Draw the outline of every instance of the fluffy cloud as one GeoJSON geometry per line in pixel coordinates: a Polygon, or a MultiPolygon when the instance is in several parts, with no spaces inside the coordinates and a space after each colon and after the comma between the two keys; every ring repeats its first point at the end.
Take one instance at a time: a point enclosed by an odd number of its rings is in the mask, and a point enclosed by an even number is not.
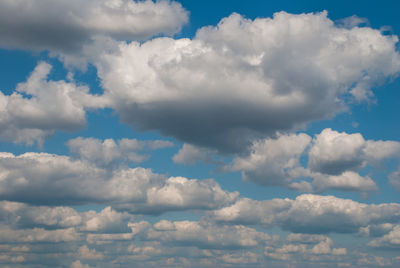
{"type": "Polygon", "coordinates": [[[51,70],[51,65],[41,61],[36,67],[26,82],[18,84],[15,92],[11,95],[5,95],[0,91],[0,139],[8,141],[19,142],[24,142],[30,144],[36,141],[41,143],[46,136],[51,134],[56,130],[73,131],[81,128],[86,125],[86,120],[85,109],[104,107],[107,101],[102,97],[89,94],[89,88],[85,86],[79,86],[72,82],[60,81],[47,81],[47,77],[51,70]]]}
{"type": "Polygon", "coordinates": [[[200,29],[193,40],[183,39],[157,38],[141,44],[137,42],[119,44],[117,51],[102,53],[94,61],[106,92],[113,99],[114,107],[121,115],[122,121],[143,129],[159,130],[161,134],[174,137],[191,144],[215,148],[224,151],[240,151],[255,137],[270,135],[301,126],[310,121],[330,117],[344,110],[347,104],[343,97],[351,94],[358,100],[363,100],[363,95],[371,95],[370,88],[387,77],[397,75],[400,69],[400,56],[396,51],[397,37],[385,35],[368,27],[354,27],[349,29],[335,25],[327,16],[326,12],[295,15],[281,12],[274,14],[274,18],[261,18],[251,21],[235,13],[224,19],[215,27],[205,27],[200,29]]]}
{"type": "Polygon", "coordinates": [[[23,229],[39,227],[47,230],[73,228],[81,232],[88,232],[92,233],[96,232],[107,233],[121,233],[129,231],[128,223],[133,221],[133,216],[125,212],[118,212],[109,207],[107,207],[98,212],[91,210],[84,212],[78,212],[70,207],[60,207],[32,206],[16,202],[0,201],[0,221],[7,225],[17,229],[23,229]]]}
{"type": "Polygon", "coordinates": [[[147,230],[146,239],[161,241],[166,243],[170,243],[187,246],[196,246],[200,248],[239,248],[254,247],[265,244],[273,238],[268,235],[251,228],[240,225],[230,226],[219,226],[208,223],[185,221],[170,222],[165,220],[155,224],[153,229],[147,230]]]}
{"type": "Polygon", "coordinates": [[[167,177],[153,173],[150,169],[138,168],[122,168],[111,170],[98,167],[86,161],[75,160],[68,157],[43,153],[26,153],[18,156],[8,153],[0,153],[0,198],[4,200],[24,202],[38,204],[61,204],[66,205],[70,204],[105,203],[110,204],[119,209],[143,213],[160,213],[170,210],[201,209],[213,209],[230,204],[237,198],[238,193],[224,191],[213,179],[205,180],[188,179],[181,177],[167,177]]]}
{"type": "Polygon", "coordinates": [[[332,196],[326,196],[312,195],[311,194],[298,196],[295,200],[285,199],[277,199],[262,201],[258,201],[247,199],[241,199],[231,206],[226,207],[212,212],[212,217],[218,221],[236,223],[260,224],[266,226],[272,226],[277,225],[286,230],[298,233],[327,233],[331,232],[344,233],[357,233],[361,227],[365,227],[370,224],[387,223],[395,223],[400,221],[400,204],[393,203],[374,205],[368,205],[347,199],[343,199],[332,196]]]}
{"type": "Polygon", "coordinates": [[[101,253],[95,251],[97,250],[93,249],[89,249],[85,244],[84,246],[80,247],[78,253],[78,258],[80,259],[93,260],[97,260],[105,258],[103,257],[105,256],[101,253]]]}
{"type": "Polygon", "coordinates": [[[323,130],[320,134],[317,135],[313,142],[313,145],[309,152],[309,167],[313,170],[329,174],[336,175],[340,174],[344,171],[349,170],[359,170],[360,168],[368,163],[374,164],[376,162],[389,157],[400,156],[400,143],[393,141],[381,141],[365,140],[360,133],[350,134],[342,132],[341,133],[328,128],[323,130]]]}
{"type": "Polygon", "coordinates": [[[311,141],[311,137],[305,134],[293,134],[289,135],[284,135],[280,136],[276,139],[267,139],[254,142],[249,156],[245,157],[238,157],[234,159],[232,166],[232,170],[243,170],[243,179],[255,182],[262,185],[287,185],[290,181],[292,179],[289,173],[290,171],[300,167],[299,160],[301,155],[305,150],[311,141]]]}
{"type": "Polygon", "coordinates": [[[392,248],[399,248],[400,246],[400,225],[396,225],[387,235],[386,233],[383,237],[372,240],[368,245],[373,247],[392,248]]]}
{"type": "MultiPolygon", "coordinates": [[[[306,134],[279,135],[275,138],[268,138],[253,142],[248,154],[235,157],[230,165],[226,166],[226,170],[241,171],[244,180],[251,181],[263,186],[276,185],[302,191],[319,193],[330,189],[365,192],[374,191],[378,189],[374,181],[368,176],[362,176],[356,172],[367,165],[375,166],[386,159],[400,157],[400,143],[395,141],[383,141],[365,140],[360,133],[350,134],[335,131],[329,128],[323,130],[312,139],[306,134]],[[304,156],[304,162],[300,161],[304,156]]],[[[395,186],[396,172],[389,177],[395,186]]]]}
{"type": "Polygon", "coordinates": [[[134,206],[127,204],[121,204],[116,206],[117,208],[137,213],[154,213],[156,214],[171,210],[200,209],[208,210],[217,207],[225,206],[235,201],[239,194],[238,192],[228,192],[221,189],[218,183],[211,179],[205,180],[188,179],[183,177],[169,177],[162,186],[147,188],[146,202],[139,203],[134,206]]]}
{"type": "Polygon", "coordinates": [[[12,229],[8,226],[3,225],[0,229],[0,243],[28,243],[47,242],[58,243],[76,241],[80,240],[80,236],[78,232],[73,228],[62,229],[54,230],[46,230],[41,228],[25,229],[16,230],[12,229]]]}
{"type": "Polygon", "coordinates": [[[178,152],[178,153],[173,156],[173,162],[178,163],[176,164],[192,165],[196,164],[198,162],[210,163],[214,162],[213,157],[213,155],[217,153],[216,152],[215,150],[211,150],[204,148],[185,143],[182,147],[178,152]]]}
{"type": "Polygon", "coordinates": [[[104,166],[115,164],[119,164],[122,162],[128,162],[139,163],[149,158],[149,155],[141,154],[141,151],[146,150],[154,150],[173,146],[173,143],[166,141],[160,140],[146,141],[142,141],[134,139],[122,139],[117,141],[117,142],[112,139],[107,139],[103,141],[99,140],[99,139],[79,137],[68,141],[68,146],[73,156],[83,160],[93,162],[97,165],[104,166]]]}
{"type": "Polygon", "coordinates": [[[6,48],[13,48],[33,50],[48,50],[58,52],[74,52],[81,49],[83,45],[89,42],[98,35],[124,40],[142,40],[158,34],[171,35],[179,31],[184,23],[188,21],[188,14],[179,3],[170,1],[160,1],[154,2],[150,0],[142,1],[120,0],[92,0],[88,1],[70,0],[53,1],[49,0],[0,0],[0,33],[2,37],[0,41],[0,46],[6,48]]]}
{"type": "Polygon", "coordinates": [[[298,257],[301,259],[311,259],[318,260],[317,256],[326,255],[336,256],[341,255],[346,255],[347,253],[346,248],[332,248],[333,242],[329,237],[321,235],[295,234],[290,234],[287,239],[288,242],[295,242],[293,243],[285,244],[281,247],[276,248],[267,246],[265,249],[265,255],[274,259],[287,260],[298,257]]]}
{"type": "Polygon", "coordinates": [[[87,264],[83,264],[78,260],[76,261],[74,261],[71,265],[70,267],[73,268],[89,268],[91,267],[87,264]]]}

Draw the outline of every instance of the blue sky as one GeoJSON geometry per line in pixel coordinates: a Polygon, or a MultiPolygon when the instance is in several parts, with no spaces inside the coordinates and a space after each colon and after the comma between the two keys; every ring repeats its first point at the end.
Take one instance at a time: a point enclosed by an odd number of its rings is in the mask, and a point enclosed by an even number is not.
{"type": "Polygon", "coordinates": [[[282,1],[204,1],[58,0],[0,0],[0,266],[7,267],[398,267],[400,243],[400,128],[398,122],[400,111],[400,67],[398,1],[282,1]]]}

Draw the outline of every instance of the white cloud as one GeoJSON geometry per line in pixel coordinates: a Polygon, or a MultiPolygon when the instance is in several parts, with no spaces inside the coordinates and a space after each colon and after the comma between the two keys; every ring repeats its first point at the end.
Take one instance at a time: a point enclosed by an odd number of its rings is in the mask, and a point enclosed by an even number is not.
{"type": "Polygon", "coordinates": [[[104,255],[102,253],[98,252],[94,249],[90,249],[85,245],[84,245],[79,248],[77,256],[79,259],[90,260],[96,260],[103,259],[104,257],[104,255]]]}
{"type": "Polygon", "coordinates": [[[329,175],[316,173],[310,174],[313,178],[312,184],[314,188],[314,192],[322,192],[328,189],[333,189],[347,191],[359,191],[363,192],[376,191],[378,188],[374,181],[368,176],[364,177],[355,172],[349,171],[345,171],[339,175],[329,175]]]}
{"type": "Polygon", "coordinates": [[[218,184],[212,179],[206,180],[189,179],[181,177],[167,177],[154,173],[149,169],[139,168],[121,168],[112,170],[104,169],[85,161],[75,160],[68,157],[43,153],[27,153],[17,156],[7,153],[0,153],[0,196],[3,200],[16,201],[37,204],[61,204],[65,205],[94,203],[109,204],[118,209],[139,213],[160,213],[172,210],[201,209],[214,209],[233,203],[238,196],[238,192],[229,192],[222,190],[218,184]]]}
{"type": "MultiPolygon", "coordinates": [[[[353,191],[366,192],[375,191],[379,188],[369,176],[362,176],[356,172],[368,165],[377,166],[386,159],[396,158],[400,157],[400,142],[395,141],[365,140],[360,133],[350,134],[335,131],[329,128],[323,130],[312,139],[306,134],[279,135],[275,138],[267,138],[262,140],[254,141],[248,154],[236,156],[230,164],[224,169],[235,171],[242,171],[243,180],[251,181],[264,186],[275,185],[301,191],[319,193],[331,189],[347,191],[353,191]]],[[[392,173],[391,178],[394,178],[396,173],[392,173]]]]}
{"type": "MultiPolygon", "coordinates": [[[[146,234],[146,239],[161,241],[165,243],[172,243],[177,245],[190,246],[195,246],[201,248],[239,248],[254,247],[264,244],[272,239],[268,234],[263,233],[251,228],[240,225],[228,226],[230,225],[222,226],[214,225],[210,223],[187,221],[177,221],[173,222],[169,222],[170,228],[160,230],[159,228],[155,229],[149,229],[146,234]]],[[[163,225],[167,224],[164,220],[163,225]]]]}
{"type": "Polygon", "coordinates": [[[116,206],[117,208],[137,213],[161,213],[165,211],[172,210],[198,209],[207,210],[228,205],[235,201],[239,194],[238,192],[228,192],[221,189],[218,183],[211,179],[205,180],[188,179],[183,177],[171,177],[166,180],[164,184],[157,187],[148,188],[147,191],[146,202],[136,204],[135,206],[131,206],[129,203],[116,206]]]}
{"type": "Polygon", "coordinates": [[[134,139],[121,139],[117,141],[110,139],[101,140],[92,138],[85,138],[79,137],[68,141],[67,143],[72,155],[83,160],[87,160],[94,163],[99,166],[105,166],[127,162],[138,163],[144,161],[151,156],[142,153],[143,150],[155,150],[173,146],[173,143],[166,141],[160,140],[146,141],[142,141],[134,139]]]}
{"type": "Polygon", "coordinates": [[[145,1],[117,0],[92,0],[88,1],[70,0],[53,1],[49,0],[0,0],[0,32],[3,37],[0,41],[0,46],[7,48],[13,48],[33,50],[48,50],[58,52],[75,52],[80,50],[84,44],[89,42],[98,35],[124,40],[142,40],[158,34],[171,35],[179,31],[188,19],[188,14],[179,3],[171,1],[160,1],[154,2],[149,0],[145,1]]]}
{"type": "Polygon", "coordinates": [[[368,245],[373,247],[392,248],[400,248],[400,225],[396,225],[387,235],[386,233],[383,237],[372,240],[368,245]]]}
{"type": "Polygon", "coordinates": [[[243,179],[246,180],[255,182],[261,185],[286,185],[291,181],[290,171],[299,167],[300,167],[299,159],[311,141],[311,137],[305,134],[292,134],[290,135],[282,135],[275,139],[266,139],[254,142],[249,155],[245,157],[236,157],[233,162],[232,166],[232,170],[242,170],[243,179]]]}
{"type": "Polygon", "coordinates": [[[371,87],[388,77],[397,75],[400,70],[400,57],[395,48],[397,37],[385,35],[368,27],[356,27],[349,29],[337,26],[327,17],[326,12],[295,15],[281,12],[274,14],[274,18],[260,18],[252,21],[235,14],[223,19],[216,27],[205,27],[200,29],[193,40],[183,39],[157,38],[144,43],[120,43],[117,50],[102,54],[93,59],[107,95],[112,97],[115,109],[121,114],[122,121],[144,129],[159,130],[161,134],[174,137],[185,142],[231,152],[243,150],[254,137],[274,135],[276,131],[291,130],[311,121],[330,117],[344,110],[347,105],[343,97],[353,93],[357,97],[359,92],[369,92],[371,87]]]}
{"type": "Polygon", "coordinates": [[[133,220],[133,216],[125,212],[121,213],[114,210],[109,206],[97,213],[94,211],[90,211],[83,213],[84,222],[79,229],[81,231],[95,232],[108,233],[121,233],[129,231],[128,223],[133,220]]]}
{"type": "Polygon", "coordinates": [[[8,141],[31,144],[36,141],[41,144],[44,138],[52,133],[56,130],[73,131],[82,128],[86,125],[86,109],[95,108],[101,108],[105,106],[107,102],[105,98],[89,94],[89,87],[76,85],[75,83],[62,80],[58,81],[46,81],[52,67],[44,62],[40,62],[36,67],[29,77],[26,82],[18,84],[15,92],[10,95],[5,95],[0,91],[0,139],[8,141]]]}
{"type": "Polygon", "coordinates": [[[91,267],[87,264],[83,264],[78,260],[76,261],[74,261],[71,265],[70,267],[73,268],[89,268],[91,267]]]}
{"type": "Polygon", "coordinates": [[[74,209],[70,207],[59,207],[33,206],[22,203],[5,201],[0,201],[0,220],[5,224],[17,229],[23,229],[37,227],[43,228],[47,230],[73,228],[80,232],[115,233],[121,233],[129,231],[128,223],[134,220],[133,216],[125,212],[117,212],[110,207],[106,207],[102,210],[98,212],[91,210],[84,212],[78,212],[74,209]]]}
{"type": "Polygon", "coordinates": [[[344,248],[332,248],[333,242],[329,237],[321,235],[297,234],[290,234],[286,240],[290,242],[295,242],[295,244],[285,244],[280,248],[275,249],[275,253],[280,254],[302,254],[303,256],[307,254],[322,255],[330,254],[331,255],[346,255],[348,251],[344,248]]]}
{"type": "Polygon", "coordinates": [[[383,141],[365,140],[360,133],[350,134],[343,132],[338,132],[328,128],[317,135],[309,152],[309,167],[313,170],[334,175],[337,175],[347,170],[358,170],[367,164],[367,163],[374,164],[386,158],[400,156],[400,143],[395,141],[383,141]]]}
{"type": "Polygon", "coordinates": [[[23,229],[17,230],[12,229],[8,226],[2,225],[0,229],[0,242],[3,243],[28,243],[47,242],[58,243],[76,241],[80,240],[80,236],[74,228],[61,229],[55,230],[46,230],[42,228],[23,229]]]}
{"type": "Polygon", "coordinates": [[[213,155],[217,153],[215,150],[211,150],[204,148],[185,143],[182,147],[178,152],[178,153],[174,155],[172,159],[174,163],[188,165],[193,165],[199,162],[207,163],[211,163],[215,160],[213,160],[213,155]]]}
{"type": "Polygon", "coordinates": [[[365,227],[370,224],[389,223],[395,223],[400,221],[400,204],[393,203],[374,205],[369,205],[357,202],[352,200],[339,198],[332,196],[324,196],[307,194],[298,196],[295,200],[285,199],[278,199],[259,201],[244,199],[239,199],[235,204],[212,212],[211,215],[214,219],[221,222],[240,223],[268,226],[279,226],[283,229],[298,233],[327,233],[331,232],[344,233],[356,233],[361,227],[365,227]]]}

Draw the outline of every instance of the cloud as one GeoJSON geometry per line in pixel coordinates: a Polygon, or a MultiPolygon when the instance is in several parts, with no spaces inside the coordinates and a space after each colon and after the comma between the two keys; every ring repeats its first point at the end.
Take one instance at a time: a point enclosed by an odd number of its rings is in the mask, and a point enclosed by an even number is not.
{"type": "Polygon", "coordinates": [[[182,177],[171,177],[166,180],[164,185],[157,187],[152,187],[147,190],[147,200],[134,206],[129,205],[129,203],[116,206],[117,208],[133,212],[134,213],[151,213],[158,214],[166,211],[175,210],[182,210],[193,209],[208,210],[227,205],[235,201],[239,194],[238,192],[228,192],[221,189],[218,183],[211,179],[203,180],[189,179],[182,177]]]}
{"type": "Polygon", "coordinates": [[[0,153],[0,198],[4,200],[31,203],[29,204],[56,205],[87,204],[93,203],[110,204],[116,209],[139,213],[160,213],[173,210],[202,209],[214,209],[233,203],[238,196],[238,192],[229,192],[222,190],[218,184],[212,179],[204,180],[189,179],[182,177],[174,177],[166,178],[165,176],[153,173],[150,169],[121,167],[117,169],[110,170],[106,168],[98,167],[89,162],[73,159],[68,157],[43,153],[26,153],[18,156],[8,153],[0,153]]]}
{"type": "Polygon", "coordinates": [[[174,163],[188,165],[193,165],[197,163],[198,162],[210,163],[214,162],[213,155],[217,153],[215,150],[211,150],[204,148],[199,147],[189,144],[184,143],[182,147],[178,152],[178,153],[174,155],[172,159],[174,163]]]}
{"type": "Polygon", "coordinates": [[[144,161],[151,156],[145,154],[141,154],[141,151],[146,150],[155,150],[173,146],[172,142],[160,140],[146,141],[142,141],[134,139],[121,139],[117,141],[113,139],[106,139],[102,141],[98,139],[77,137],[77,138],[69,140],[67,144],[70,150],[72,155],[80,159],[92,162],[99,166],[117,165],[126,162],[139,163],[144,161]]]}
{"type": "MultiPolygon", "coordinates": [[[[242,179],[266,186],[280,186],[300,191],[320,193],[329,189],[365,192],[375,191],[379,188],[369,176],[362,176],[357,172],[367,165],[376,167],[386,159],[398,158],[400,154],[400,143],[396,141],[365,140],[360,133],[349,134],[344,132],[338,132],[328,128],[323,130],[313,138],[306,134],[280,134],[275,138],[270,138],[254,141],[248,154],[239,155],[234,158],[231,164],[225,166],[225,170],[236,171],[242,171],[242,179]]],[[[394,178],[396,173],[393,173],[390,178],[394,178]]]]}
{"type": "Polygon", "coordinates": [[[36,141],[41,144],[46,136],[51,135],[56,130],[71,131],[75,131],[82,128],[86,125],[86,109],[97,108],[101,108],[105,106],[107,101],[102,97],[89,94],[89,87],[77,85],[72,82],[67,82],[63,80],[57,81],[48,81],[47,79],[52,67],[48,63],[40,62],[36,67],[29,77],[26,82],[17,84],[16,91],[9,95],[5,95],[0,91],[0,139],[20,143],[26,143],[31,144],[36,141]]]}
{"type": "Polygon", "coordinates": [[[374,191],[378,190],[378,188],[374,181],[368,176],[360,176],[358,173],[350,171],[345,171],[339,175],[329,175],[316,173],[310,174],[313,178],[312,186],[314,192],[322,192],[328,189],[340,190],[345,191],[354,191],[367,192],[374,191]]]}
{"type": "Polygon", "coordinates": [[[262,201],[258,201],[247,199],[240,199],[233,205],[216,210],[210,214],[214,219],[221,222],[238,223],[243,223],[266,226],[280,226],[282,229],[297,233],[313,233],[320,234],[333,232],[338,233],[357,233],[361,227],[365,227],[370,224],[389,223],[395,223],[400,221],[400,204],[393,203],[374,205],[369,205],[361,203],[348,199],[344,199],[331,196],[324,196],[307,194],[298,196],[295,200],[287,199],[275,199],[262,201]]]}
{"type": "Polygon", "coordinates": [[[145,1],[117,0],[93,0],[89,1],[69,0],[54,1],[50,0],[0,0],[0,33],[2,37],[0,44],[3,48],[35,50],[49,50],[55,52],[73,53],[80,50],[82,46],[93,40],[97,36],[103,36],[121,40],[143,40],[159,34],[171,35],[180,31],[182,25],[188,21],[188,14],[179,3],[171,1],[160,1],[154,2],[149,0],[145,1]]]}
{"type": "Polygon", "coordinates": [[[233,161],[231,169],[235,171],[242,170],[242,175],[244,180],[252,181],[264,186],[275,185],[285,185],[289,183],[291,179],[289,172],[294,169],[300,167],[299,159],[311,141],[311,137],[303,133],[301,134],[280,135],[277,139],[266,139],[254,142],[249,155],[245,157],[236,157],[233,161]]]}
{"type": "Polygon", "coordinates": [[[89,268],[91,267],[87,264],[83,264],[78,260],[76,261],[74,261],[71,265],[70,267],[73,268],[89,268]]]}
{"type": "Polygon", "coordinates": [[[67,242],[76,241],[80,240],[80,236],[74,228],[61,229],[55,230],[46,230],[41,228],[25,229],[15,230],[3,225],[0,229],[0,243],[32,243],[43,242],[60,243],[67,242]]]}
{"type": "Polygon", "coordinates": [[[295,242],[293,243],[285,244],[281,247],[276,247],[276,248],[267,246],[265,251],[265,255],[274,259],[289,260],[289,259],[298,258],[305,260],[318,260],[322,257],[334,256],[347,255],[347,248],[332,248],[334,242],[329,237],[321,235],[295,234],[290,234],[286,240],[289,242],[295,242]],[[300,240],[299,238],[303,239],[305,240],[300,240]]]}
{"type": "Polygon", "coordinates": [[[334,175],[338,175],[347,170],[354,170],[356,171],[368,163],[373,164],[383,159],[398,156],[400,156],[400,143],[395,141],[381,141],[365,140],[360,133],[350,134],[343,132],[338,132],[328,128],[323,130],[320,134],[317,134],[312,147],[309,152],[309,166],[312,170],[334,175]]]}
{"type": "Polygon", "coordinates": [[[173,137],[190,144],[217,149],[223,152],[243,151],[254,138],[272,136],[278,131],[287,131],[302,127],[310,121],[328,118],[346,110],[351,101],[344,100],[350,95],[361,101],[360,95],[371,95],[371,87],[384,81],[386,77],[397,76],[400,70],[400,56],[396,50],[397,37],[387,35],[368,27],[354,27],[349,29],[337,26],[328,18],[326,12],[295,15],[282,12],[274,14],[273,18],[246,19],[236,13],[222,20],[218,25],[201,28],[193,39],[158,38],[142,43],[135,42],[119,44],[116,51],[103,52],[93,59],[106,94],[113,99],[113,107],[121,116],[122,121],[143,130],[157,130],[163,135],[173,137]]]}
{"type": "Polygon", "coordinates": [[[147,230],[146,239],[160,241],[166,243],[171,243],[176,245],[189,246],[195,246],[201,248],[221,249],[226,248],[240,248],[255,247],[266,243],[272,239],[268,234],[263,233],[251,228],[239,225],[231,226],[219,226],[208,223],[188,221],[183,221],[169,222],[164,220],[163,222],[156,223],[153,229],[147,230]]]}
{"type": "Polygon", "coordinates": [[[399,170],[394,172],[389,175],[389,182],[396,190],[400,192],[400,168],[399,170]]]}
{"type": "Polygon", "coordinates": [[[38,227],[47,230],[74,228],[79,232],[102,233],[122,233],[130,230],[127,224],[134,220],[133,216],[125,212],[117,212],[108,206],[98,212],[91,210],[83,212],[78,212],[74,209],[70,207],[59,206],[55,207],[39,206],[33,206],[22,203],[5,201],[0,201],[0,221],[7,225],[11,226],[15,229],[25,229],[38,227]]]}
{"type": "Polygon", "coordinates": [[[400,246],[400,225],[397,225],[387,234],[380,238],[375,239],[368,243],[369,246],[379,248],[399,248],[400,246]]]}
{"type": "Polygon", "coordinates": [[[78,257],[79,259],[92,260],[96,260],[103,259],[104,257],[104,255],[102,253],[98,252],[94,249],[90,249],[85,245],[81,247],[80,246],[78,253],[78,257]]]}

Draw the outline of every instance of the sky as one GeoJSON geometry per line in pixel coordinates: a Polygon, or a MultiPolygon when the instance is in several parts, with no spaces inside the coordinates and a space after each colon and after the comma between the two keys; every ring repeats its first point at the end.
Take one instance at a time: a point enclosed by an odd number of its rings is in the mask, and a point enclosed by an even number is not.
{"type": "Polygon", "coordinates": [[[33,0],[0,0],[0,267],[60,267],[64,268],[119,267],[400,267],[400,127],[398,119],[400,112],[400,23],[398,19],[399,1],[372,1],[231,1],[33,0]]]}

